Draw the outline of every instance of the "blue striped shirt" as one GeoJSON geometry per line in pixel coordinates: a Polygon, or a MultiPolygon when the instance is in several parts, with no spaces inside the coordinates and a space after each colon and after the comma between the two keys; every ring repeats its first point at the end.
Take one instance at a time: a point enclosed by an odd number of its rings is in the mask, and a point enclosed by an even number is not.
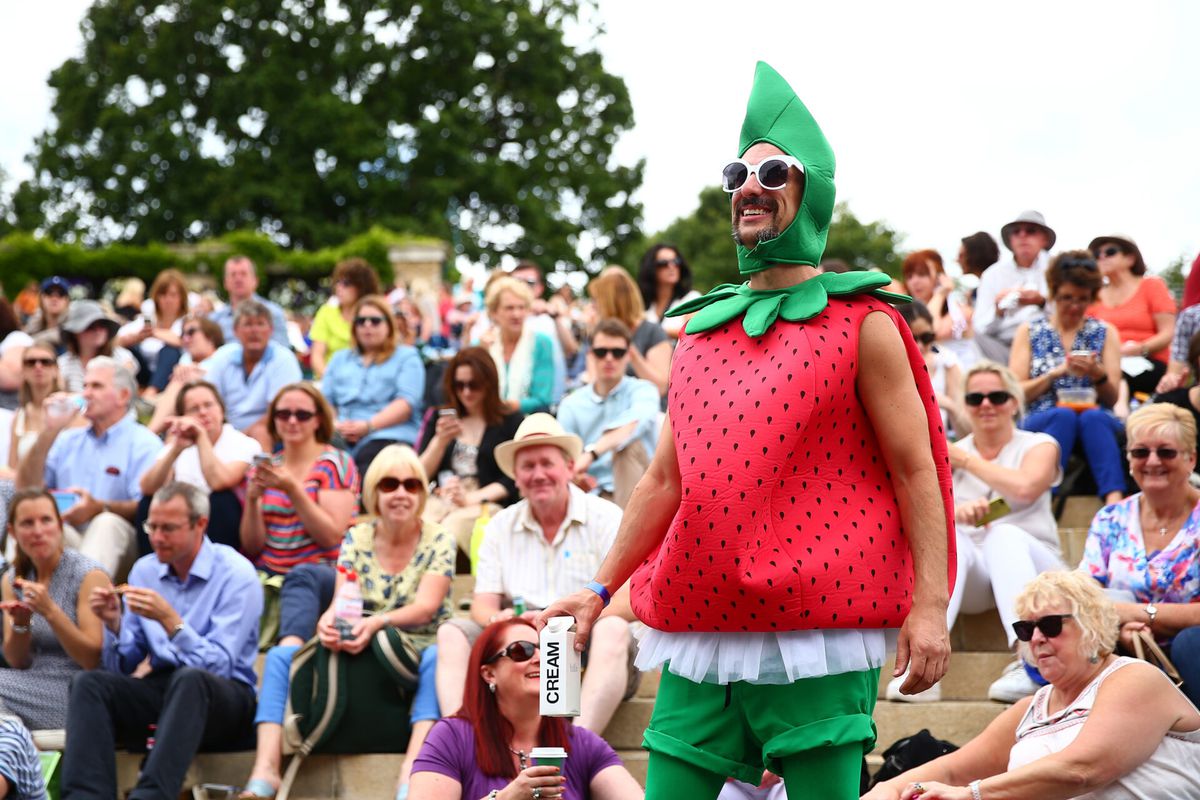
{"type": "Polygon", "coordinates": [[[10,788],[7,800],[46,800],[47,796],[45,788],[39,756],[29,733],[18,718],[6,716],[0,718],[0,775],[6,779],[10,788]]]}

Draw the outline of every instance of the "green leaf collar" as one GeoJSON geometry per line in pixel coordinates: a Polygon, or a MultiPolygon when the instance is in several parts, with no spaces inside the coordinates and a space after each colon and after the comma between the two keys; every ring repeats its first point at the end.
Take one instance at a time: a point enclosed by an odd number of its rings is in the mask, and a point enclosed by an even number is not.
{"type": "Polygon", "coordinates": [[[827,307],[829,295],[868,294],[889,302],[911,302],[908,296],[887,291],[882,288],[892,280],[884,273],[856,271],[844,273],[823,273],[788,288],[775,290],[752,290],[748,284],[722,284],[703,296],[682,304],[667,312],[666,316],[694,315],[686,324],[686,333],[701,333],[714,329],[739,316],[743,316],[742,325],[748,336],[761,337],[779,317],[791,322],[807,320],[821,313],[827,307]]]}

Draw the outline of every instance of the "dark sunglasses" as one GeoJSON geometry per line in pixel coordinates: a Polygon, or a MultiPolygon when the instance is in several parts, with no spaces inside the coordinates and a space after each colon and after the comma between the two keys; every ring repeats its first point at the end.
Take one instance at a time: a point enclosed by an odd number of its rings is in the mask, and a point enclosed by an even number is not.
{"type": "Polygon", "coordinates": [[[468,391],[466,390],[477,391],[481,389],[483,384],[476,380],[460,381],[455,379],[452,383],[453,389],[457,392],[468,391]]]}
{"type": "Polygon", "coordinates": [[[380,316],[358,316],[354,318],[354,324],[357,326],[368,326],[372,327],[385,324],[386,321],[384,317],[380,316]]]}
{"type": "Polygon", "coordinates": [[[1023,642],[1030,642],[1035,628],[1040,631],[1048,638],[1054,638],[1060,635],[1063,629],[1063,623],[1065,619],[1073,618],[1073,614],[1055,614],[1042,617],[1036,620],[1019,620],[1011,624],[1017,639],[1023,642]]]}
{"type": "Polygon", "coordinates": [[[654,262],[654,266],[657,268],[661,268],[673,265],[676,266],[682,266],[681,260],[678,258],[671,258],[669,259],[659,259],[654,262]]]}
{"type": "Polygon", "coordinates": [[[185,338],[197,335],[201,333],[201,329],[198,327],[193,327],[191,328],[187,328],[182,331],[182,337],[185,338]]]}
{"type": "Polygon", "coordinates": [[[47,358],[30,357],[23,359],[23,365],[27,367],[33,367],[40,366],[49,368],[56,364],[56,360],[46,357],[47,358]]]}
{"type": "Polygon", "coordinates": [[[722,170],[722,187],[726,192],[733,193],[742,188],[751,175],[755,175],[760,186],[765,190],[774,191],[781,189],[786,185],[790,167],[796,167],[802,174],[804,170],[803,164],[796,159],[789,156],[769,156],[757,164],[752,165],[742,159],[738,159],[727,164],[722,170]]]}
{"type": "Polygon", "coordinates": [[[592,351],[596,358],[602,360],[612,355],[615,360],[619,360],[627,354],[629,348],[593,348],[592,351]]]}
{"type": "Polygon", "coordinates": [[[488,659],[485,663],[493,663],[503,657],[507,657],[517,663],[525,662],[531,659],[539,646],[533,642],[521,640],[512,643],[488,659]]]}
{"type": "Polygon", "coordinates": [[[934,343],[936,339],[936,334],[931,331],[926,331],[915,335],[914,337],[921,345],[929,345],[934,343]]]}
{"type": "Polygon", "coordinates": [[[1174,448],[1160,447],[1152,449],[1147,447],[1136,447],[1128,450],[1128,455],[1130,459],[1139,460],[1147,459],[1152,452],[1162,461],[1169,461],[1173,460],[1178,456],[1180,451],[1174,448]]]}
{"type": "Polygon", "coordinates": [[[1094,258],[1090,257],[1070,257],[1062,259],[1059,263],[1060,269],[1079,267],[1092,271],[1099,270],[1094,258]]]}
{"type": "Polygon", "coordinates": [[[1123,252],[1121,248],[1115,245],[1110,245],[1094,252],[1095,259],[1107,257],[1113,257],[1123,252]]]}
{"type": "Polygon", "coordinates": [[[1039,234],[1043,232],[1041,228],[1031,225],[1017,225],[1012,228],[1011,234],[1016,235],[1026,235],[1030,236],[1039,234]]]}
{"type": "Polygon", "coordinates": [[[1012,399],[1012,394],[1003,390],[988,392],[977,392],[967,393],[964,397],[964,401],[967,405],[975,407],[981,406],[985,399],[989,401],[993,406],[998,406],[1007,402],[1012,399]]]}
{"type": "Polygon", "coordinates": [[[317,416],[316,412],[300,409],[276,409],[273,413],[274,420],[287,421],[293,418],[300,422],[308,422],[317,416]]]}
{"type": "Polygon", "coordinates": [[[55,296],[59,297],[64,298],[68,297],[68,293],[58,288],[51,288],[40,293],[45,296],[55,296]]]}
{"type": "Polygon", "coordinates": [[[415,494],[422,493],[425,487],[419,479],[414,477],[406,478],[402,480],[395,477],[388,476],[380,479],[376,484],[378,491],[389,494],[395,492],[402,486],[410,494],[415,494]]]}

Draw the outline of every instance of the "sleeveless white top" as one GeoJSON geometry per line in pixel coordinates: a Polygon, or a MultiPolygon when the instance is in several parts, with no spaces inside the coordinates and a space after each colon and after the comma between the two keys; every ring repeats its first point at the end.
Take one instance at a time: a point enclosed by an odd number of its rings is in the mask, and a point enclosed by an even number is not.
{"type": "MultiPolygon", "coordinates": [[[[1145,762],[1104,788],[1078,797],[1091,800],[1200,800],[1200,729],[1188,733],[1168,732],[1157,748],[1145,762]]],[[[1036,693],[1017,729],[1017,740],[1010,752],[1009,771],[1063,750],[1073,742],[1085,724],[1102,682],[1116,670],[1137,662],[1134,658],[1120,657],[1099,674],[1068,707],[1052,714],[1046,709],[1053,686],[1045,686],[1036,693]]],[[[1163,691],[1178,691],[1163,674],[1163,691]]]]}

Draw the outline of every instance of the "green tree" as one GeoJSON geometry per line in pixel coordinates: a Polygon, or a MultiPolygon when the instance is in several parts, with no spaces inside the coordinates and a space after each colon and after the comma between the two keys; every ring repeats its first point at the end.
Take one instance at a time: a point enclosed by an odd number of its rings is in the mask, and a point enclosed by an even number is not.
{"type": "Polygon", "coordinates": [[[1184,273],[1185,257],[1181,254],[1169,263],[1162,271],[1158,273],[1167,285],[1177,303],[1182,303],[1187,275],[1184,273]]]}
{"type": "MultiPolygon", "coordinates": [[[[630,243],[623,255],[625,266],[636,272],[642,251],[655,242],[668,242],[677,246],[684,255],[692,269],[696,288],[705,291],[718,284],[738,281],[735,248],[732,238],[729,195],[718,187],[710,187],[701,191],[697,209],[687,216],[678,218],[659,233],[630,243]]],[[[864,223],[853,214],[844,202],[836,205],[824,258],[840,258],[858,269],[880,268],[894,276],[899,272],[900,260],[896,250],[902,236],[881,221],[864,223]]]]}
{"type": "Polygon", "coordinates": [[[231,0],[225,3],[127,0],[100,0],[82,21],[84,51],[52,72],[54,124],[38,138],[29,160],[37,177],[20,187],[15,203],[24,229],[39,228],[55,238],[86,243],[195,241],[241,229],[258,229],[283,245],[313,248],[333,244],[375,225],[448,239],[471,259],[493,264],[504,252],[558,266],[609,260],[639,222],[640,208],[629,196],[641,183],[642,165],[619,167],[610,154],[619,134],[633,125],[631,103],[623,80],[606,72],[597,51],[564,43],[562,31],[591,0],[452,0],[418,4],[389,0],[231,0]]]}

